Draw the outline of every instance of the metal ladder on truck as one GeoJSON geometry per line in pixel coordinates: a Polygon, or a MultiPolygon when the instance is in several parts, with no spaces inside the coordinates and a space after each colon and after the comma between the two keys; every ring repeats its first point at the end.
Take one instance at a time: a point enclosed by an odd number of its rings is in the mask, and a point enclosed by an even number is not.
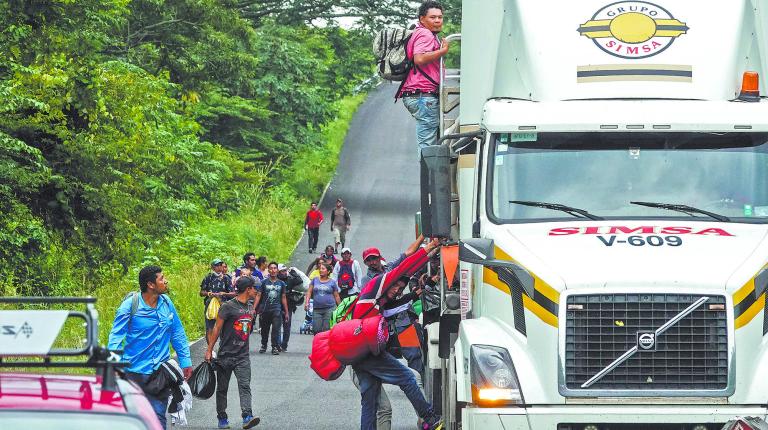
{"type": "MultiPolygon", "coordinates": [[[[440,123],[439,136],[441,137],[447,134],[452,134],[456,132],[458,127],[458,111],[454,112],[459,106],[460,102],[460,69],[446,69],[444,58],[440,59],[440,86],[439,101],[440,107],[439,111],[440,123]]],[[[461,34],[451,34],[445,38],[450,42],[461,40],[461,34]]]]}

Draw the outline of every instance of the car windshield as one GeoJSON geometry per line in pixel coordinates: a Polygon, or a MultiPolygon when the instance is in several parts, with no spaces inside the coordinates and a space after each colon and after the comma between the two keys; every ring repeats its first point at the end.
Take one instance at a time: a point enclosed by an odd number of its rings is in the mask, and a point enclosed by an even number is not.
{"type": "Polygon", "coordinates": [[[608,219],[627,218],[677,218],[761,223],[768,222],[768,133],[734,132],[730,133],[646,132],[591,132],[583,133],[546,132],[496,134],[493,138],[491,201],[492,217],[498,222],[525,222],[596,217],[608,219]],[[658,203],[686,206],[700,211],[680,211],[680,207],[662,207],[658,203]],[[578,211],[564,211],[562,206],[578,211]]]}
{"type": "Polygon", "coordinates": [[[137,417],[122,415],[99,413],[59,412],[35,411],[0,411],[0,422],[2,422],[2,428],[13,429],[42,429],[73,430],[96,429],[123,430],[146,430],[147,428],[137,417]]]}

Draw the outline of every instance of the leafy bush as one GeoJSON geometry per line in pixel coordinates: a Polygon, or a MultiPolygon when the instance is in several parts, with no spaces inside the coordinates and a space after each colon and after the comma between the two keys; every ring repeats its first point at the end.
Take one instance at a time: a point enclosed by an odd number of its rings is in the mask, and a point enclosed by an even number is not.
{"type": "MultiPolygon", "coordinates": [[[[318,28],[301,24],[279,25],[267,18],[255,26],[233,3],[214,0],[13,0],[0,3],[0,189],[0,286],[3,294],[41,294],[70,292],[78,283],[90,291],[107,278],[122,277],[142,262],[168,259],[155,253],[159,244],[181,237],[171,250],[193,260],[225,251],[219,238],[198,229],[199,223],[262,210],[265,202],[287,208],[294,197],[317,195],[324,172],[310,179],[301,190],[285,191],[282,173],[297,155],[324,145],[323,127],[337,115],[336,100],[348,94],[358,81],[371,72],[367,39],[362,33],[330,27],[318,28]]],[[[252,233],[258,244],[268,244],[271,238],[252,233]]]]}

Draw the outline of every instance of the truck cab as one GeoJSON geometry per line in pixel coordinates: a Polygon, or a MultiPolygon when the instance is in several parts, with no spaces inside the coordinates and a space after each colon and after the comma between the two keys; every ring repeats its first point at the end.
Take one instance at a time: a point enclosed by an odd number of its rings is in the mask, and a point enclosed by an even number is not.
{"type": "MultiPolygon", "coordinates": [[[[445,259],[441,321],[427,328],[431,346],[440,351],[429,358],[428,390],[441,400],[447,428],[577,430],[639,429],[712,430],[739,416],[766,418],[768,398],[764,385],[768,371],[766,290],[768,282],[768,105],[766,98],[768,70],[768,0],[701,1],[606,1],[464,0],[463,6],[458,118],[444,119],[442,145],[424,152],[422,222],[425,231],[453,240],[460,261],[455,268],[445,259]]],[[[447,109],[450,90],[443,87],[442,105],[447,109]]]]}

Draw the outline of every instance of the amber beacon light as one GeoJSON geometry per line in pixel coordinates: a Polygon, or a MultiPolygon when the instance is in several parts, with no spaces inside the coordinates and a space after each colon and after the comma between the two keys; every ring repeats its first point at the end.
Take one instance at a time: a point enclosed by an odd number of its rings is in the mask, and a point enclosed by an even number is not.
{"type": "Polygon", "coordinates": [[[740,94],[738,98],[740,100],[750,102],[760,102],[759,81],[759,77],[758,72],[748,71],[743,74],[742,86],[740,94]]]}

